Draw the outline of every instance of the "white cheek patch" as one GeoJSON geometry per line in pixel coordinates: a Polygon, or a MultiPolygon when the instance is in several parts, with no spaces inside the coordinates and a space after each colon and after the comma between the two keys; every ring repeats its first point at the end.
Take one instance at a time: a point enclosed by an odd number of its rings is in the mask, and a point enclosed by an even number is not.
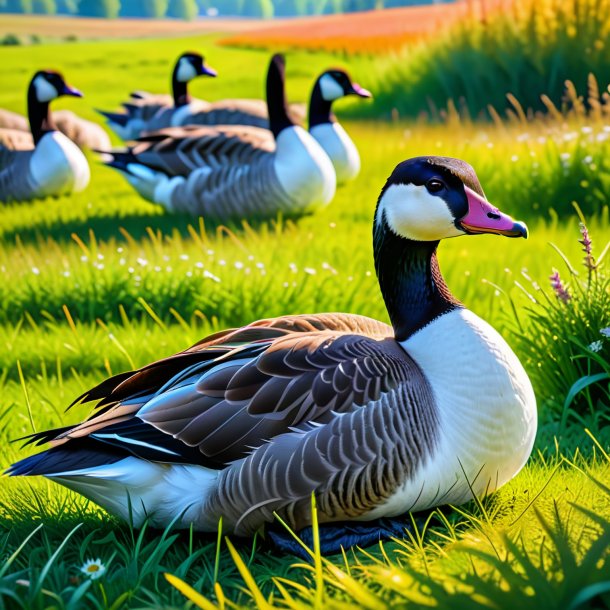
{"type": "Polygon", "coordinates": [[[345,94],[342,87],[337,82],[333,77],[328,74],[326,74],[321,77],[320,82],[320,87],[322,98],[326,101],[330,102],[340,98],[344,96],[345,94]]]}
{"type": "Polygon", "coordinates": [[[179,63],[178,69],[176,73],[176,77],[179,82],[188,82],[197,77],[197,73],[193,65],[186,58],[182,58],[179,63]]]}
{"type": "Polygon", "coordinates": [[[438,196],[431,195],[424,186],[394,184],[389,187],[384,194],[379,204],[376,220],[377,224],[381,222],[384,212],[388,224],[391,230],[398,235],[416,241],[433,241],[466,234],[454,225],[455,220],[444,200],[438,196]]]}
{"type": "Polygon", "coordinates": [[[36,91],[36,97],[39,102],[48,102],[60,96],[56,88],[41,75],[36,77],[33,83],[36,91]]]}

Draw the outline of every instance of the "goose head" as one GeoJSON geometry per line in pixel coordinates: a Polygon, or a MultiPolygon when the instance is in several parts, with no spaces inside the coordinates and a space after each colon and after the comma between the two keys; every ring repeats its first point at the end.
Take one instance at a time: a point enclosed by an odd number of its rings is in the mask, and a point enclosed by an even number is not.
{"type": "Polygon", "coordinates": [[[56,98],[63,96],[84,97],[81,92],[67,84],[64,78],[59,72],[50,70],[42,70],[35,73],[30,82],[27,95],[28,103],[28,112],[31,130],[35,144],[46,134],[56,129],[49,112],[49,103],[56,98]]]}
{"type": "Polygon", "coordinates": [[[388,179],[379,197],[375,219],[376,227],[382,225],[394,234],[407,240],[422,242],[437,242],[442,239],[461,235],[490,233],[512,237],[528,237],[526,224],[514,220],[488,202],[473,168],[465,162],[455,159],[440,157],[420,157],[405,161],[399,164],[388,179]]]}
{"type": "Polygon", "coordinates": [[[217,73],[214,69],[207,65],[204,58],[201,54],[194,52],[187,52],[182,54],[176,62],[175,71],[175,77],[177,81],[185,83],[190,81],[199,76],[205,76],[216,77],[217,73]]]}
{"type": "Polygon", "coordinates": [[[512,237],[527,237],[527,226],[499,210],[487,201],[473,168],[462,160],[442,157],[418,157],[400,163],[390,175],[379,196],[374,221],[374,247],[375,265],[381,289],[397,338],[404,340],[437,317],[461,305],[451,293],[440,272],[436,252],[440,239],[487,233],[512,237]]]}
{"type": "Polygon", "coordinates": [[[199,76],[217,77],[217,73],[214,69],[207,65],[204,58],[201,54],[194,52],[184,52],[178,59],[175,64],[172,76],[172,89],[174,100],[174,105],[177,107],[185,105],[190,102],[190,97],[187,91],[187,83],[199,76]]]}
{"type": "Polygon", "coordinates": [[[28,99],[42,104],[47,103],[63,95],[78,97],[83,97],[83,94],[77,89],[70,86],[65,82],[64,78],[59,72],[50,70],[42,70],[35,73],[31,80],[28,93],[28,99]]]}
{"type": "Polygon", "coordinates": [[[320,75],[316,81],[311,93],[309,109],[309,128],[326,123],[332,123],[336,121],[331,109],[333,102],[341,98],[351,95],[355,95],[362,98],[371,98],[372,94],[351,79],[349,75],[345,70],[336,68],[327,70],[320,75]]]}

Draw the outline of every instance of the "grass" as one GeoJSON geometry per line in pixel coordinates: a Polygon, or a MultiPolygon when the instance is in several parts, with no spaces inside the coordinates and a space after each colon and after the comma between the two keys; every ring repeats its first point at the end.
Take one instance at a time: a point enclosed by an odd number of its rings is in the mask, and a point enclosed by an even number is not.
{"type": "Polygon", "coordinates": [[[378,116],[387,115],[392,108],[401,115],[415,117],[422,113],[437,117],[451,99],[463,113],[474,117],[489,116],[489,106],[501,114],[514,107],[507,94],[514,96],[527,111],[546,111],[549,104],[541,99],[544,94],[556,107],[562,107],[566,94],[565,82],[570,79],[578,92],[586,97],[588,74],[593,73],[600,85],[601,92],[608,98],[606,88],[610,80],[610,50],[607,39],[610,28],[610,2],[606,0],[525,0],[520,2],[507,3],[503,10],[490,12],[484,21],[477,17],[459,20],[446,31],[424,44],[407,47],[395,57],[387,58],[385,70],[381,69],[379,93],[370,111],[378,116]]]}
{"type": "MultiPolygon", "coordinates": [[[[602,243],[607,233],[608,131],[601,121],[578,125],[536,124],[475,125],[453,119],[450,125],[345,123],[362,151],[363,173],[353,185],[341,189],[328,209],[299,221],[223,227],[180,216],[170,216],[140,200],[120,177],[94,162],[90,189],[76,196],[0,208],[0,435],[4,467],[31,452],[9,441],[24,434],[86,417],[89,406],[63,411],[73,398],[105,376],[171,354],[216,329],[283,313],[336,310],[357,312],[387,320],[373,272],[371,242],[372,212],[383,181],[397,162],[412,155],[436,153],[463,157],[474,165],[491,201],[530,224],[530,241],[485,236],[447,241],[441,248],[441,266],[453,291],[474,311],[493,323],[517,349],[510,299],[521,312],[526,298],[515,284],[524,274],[543,284],[556,264],[550,240],[575,261],[580,255],[578,218],[569,212],[574,199],[586,210],[590,232],[602,243]]],[[[42,480],[3,479],[0,489],[0,606],[23,608],[107,608],[186,607],[185,582],[219,608],[251,606],[292,608],[421,607],[436,601],[439,608],[578,607],[578,595],[607,605],[608,489],[609,464],[602,450],[579,428],[557,449],[548,438],[539,440],[535,454],[521,474],[491,497],[454,510],[444,508],[429,523],[399,541],[329,559],[316,557],[313,566],[275,555],[261,540],[234,541],[236,552],[221,538],[188,532],[133,530],[72,493],[42,480]],[[78,571],[85,560],[99,558],[108,570],[99,580],[89,580],[78,571]]],[[[89,93],[87,101],[70,107],[94,118],[93,107],[113,108],[131,88],[166,89],[169,62],[186,47],[202,48],[223,77],[194,84],[194,93],[208,98],[255,96],[260,92],[267,54],[216,47],[213,36],[181,40],[81,42],[3,49],[0,77],[16,86],[0,90],[0,106],[20,110],[26,79],[42,63],[63,68],[69,80],[89,93]]],[[[336,59],[326,54],[292,53],[288,60],[290,92],[302,100],[315,74],[336,59]]],[[[352,72],[366,87],[366,60],[355,60],[352,72]]]]}

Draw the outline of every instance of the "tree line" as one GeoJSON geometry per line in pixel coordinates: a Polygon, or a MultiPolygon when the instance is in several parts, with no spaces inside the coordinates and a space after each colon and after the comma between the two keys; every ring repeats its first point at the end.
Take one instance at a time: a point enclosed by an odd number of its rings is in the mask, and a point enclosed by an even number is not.
{"type": "Polygon", "coordinates": [[[215,15],[265,18],[340,13],[437,2],[449,2],[453,0],[0,0],[0,12],[11,13],[42,14],[62,14],[104,18],[130,17],[149,18],[161,18],[166,17],[191,20],[201,16],[215,15]]]}

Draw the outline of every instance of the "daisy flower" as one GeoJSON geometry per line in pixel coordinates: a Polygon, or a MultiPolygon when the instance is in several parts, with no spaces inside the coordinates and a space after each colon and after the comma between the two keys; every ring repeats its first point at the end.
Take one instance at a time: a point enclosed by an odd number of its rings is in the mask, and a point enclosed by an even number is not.
{"type": "Polygon", "coordinates": [[[95,580],[101,577],[105,572],[106,568],[99,558],[94,560],[92,559],[87,560],[80,569],[80,572],[87,576],[92,580],[95,580]]]}

